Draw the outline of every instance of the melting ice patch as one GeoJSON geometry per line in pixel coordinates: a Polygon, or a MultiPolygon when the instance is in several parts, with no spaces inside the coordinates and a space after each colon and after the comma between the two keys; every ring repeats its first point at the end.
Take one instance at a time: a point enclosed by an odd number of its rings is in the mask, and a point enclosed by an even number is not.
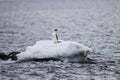
{"type": "Polygon", "coordinates": [[[60,41],[59,43],[55,44],[54,44],[52,40],[43,40],[36,42],[36,44],[32,46],[29,46],[26,50],[25,52],[21,52],[21,53],[17,55],[19,61],[20,60],[27,60],[35,58],[39,59],[46,58],[58,58],[62,60],[66,60],[72,62],[80,61],[84,59],[85,59],[85,58],[91,50],[91,49],[86,46],[84,46],[84,45],[77,42],[69,41],[60,41]]]}

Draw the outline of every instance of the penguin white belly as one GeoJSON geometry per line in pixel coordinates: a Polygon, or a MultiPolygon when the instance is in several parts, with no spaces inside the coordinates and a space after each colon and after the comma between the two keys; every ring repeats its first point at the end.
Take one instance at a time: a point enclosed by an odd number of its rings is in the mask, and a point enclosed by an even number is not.
{"type": "Polygon", "coordinates": [[[53,42],[56,44],[58,42],[57,35],[54,31],[54,33],[52,35],[53,42]]]}

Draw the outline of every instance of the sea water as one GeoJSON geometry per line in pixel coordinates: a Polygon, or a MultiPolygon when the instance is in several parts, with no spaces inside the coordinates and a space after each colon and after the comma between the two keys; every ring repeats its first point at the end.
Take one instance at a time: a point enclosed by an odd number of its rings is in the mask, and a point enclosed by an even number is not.
{"type": "MultiPolygon", "coordinates": [[[[28,46],[35,45],[36,41],[43,40],[51,40],[52,36],[52,33],[54,29],[58,29],[58,35],[59,39],[63,40],[74,41],[81,43],[93,49],[94,51],[93,55],[94,54],[101,54],[106,55],[120,53],[120,13],[120,8],[119,10],[120,5],[120,1],[118,0],[91,0],[74,0],[76,1],[70,0],[26,0],[0,0],[0,52],[5,52],[7,55],[9,52],[16,51],[21,51],[19,52],[25,51],[28,46]]],[[[98,61],[102,61],[101,63],[97,65],[93,64],[89,65],[90,64],[76,64],[57,62],[45,62],[41,63],[37,62],[17,63],[6,64],[0,63],[0,79],[3,80],[9,79],[28,80],[43,80],[47,79],[51,80],[60,79],[64,80],[68,79],[77,80],[82,79],[80,80],[87,79],[106,79],[110,80],[115,79],[120,79],[118,76],[119,74],[119,56],[116,64],[116,60],[105,64],[105,61],[113,59],[109,57],[102,56],[102,55],[94,59],[98,59],[98,61]]]]}

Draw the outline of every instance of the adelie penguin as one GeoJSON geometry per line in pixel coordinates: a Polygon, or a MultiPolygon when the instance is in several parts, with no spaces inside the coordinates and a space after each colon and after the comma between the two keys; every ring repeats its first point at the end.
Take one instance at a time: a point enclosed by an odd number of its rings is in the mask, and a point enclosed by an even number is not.
{"type": "Polygon", "coordinates": [[[54,31],[52,35],[52,39],[55,45],[56,44],[58,43],[58,38],[57,31],[59,30],[55,29],[54,30],[54,31]]]}

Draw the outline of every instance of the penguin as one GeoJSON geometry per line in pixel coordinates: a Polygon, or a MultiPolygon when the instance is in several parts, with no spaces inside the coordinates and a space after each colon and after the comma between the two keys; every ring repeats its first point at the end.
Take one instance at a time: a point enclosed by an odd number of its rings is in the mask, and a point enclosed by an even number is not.
{"type": "Polygon", "coordinates": [[[58,38],[57,31],[59,30],[55,29],[54,30],[54,31],[52,35],[52,37],[54,44],[57,44],[58,42],[58,38]]]}

